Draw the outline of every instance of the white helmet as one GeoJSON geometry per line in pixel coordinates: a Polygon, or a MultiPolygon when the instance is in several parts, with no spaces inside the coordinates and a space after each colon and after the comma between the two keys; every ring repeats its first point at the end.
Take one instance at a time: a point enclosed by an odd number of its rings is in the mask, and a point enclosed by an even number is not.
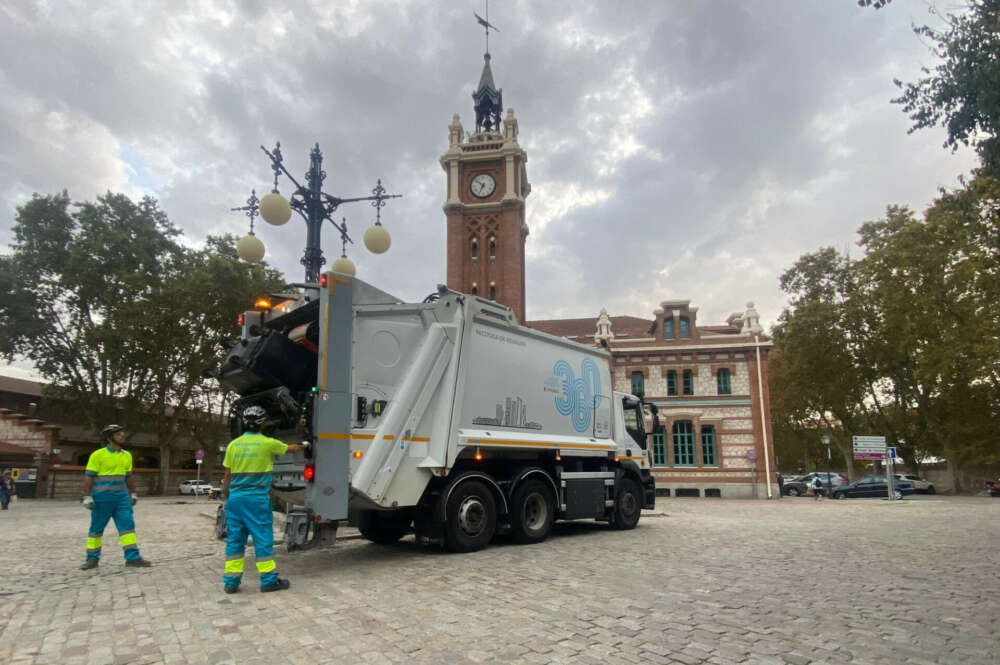
{"type": "Polygon", "coordinates": [[[262,407],[254,405],[249,407],[242,412],[243,420],[245,425],[259,429],[262,424],[266,421],[267,413],[262,407]]]}

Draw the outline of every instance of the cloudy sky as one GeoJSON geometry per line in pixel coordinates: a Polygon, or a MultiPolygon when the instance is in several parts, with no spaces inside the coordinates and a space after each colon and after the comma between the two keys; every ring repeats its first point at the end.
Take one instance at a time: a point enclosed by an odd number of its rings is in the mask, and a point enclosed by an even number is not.
{"type": "MultiPolygon", "coordinates": [[[[647,318],[662,300],[684,298],[701,308],[699,322],[713,325],[754,299],[765,322],[773,322],[785,302],[777,277],[801,254],[824,246],[853,247],[855,229],[894,202],[922,210],[942,187],[975,165],[971,152],[949,153],[938,130],[907,135],[908,118],[889,100],[897,94],[892,79],[913,80],[936,61],[911,30],[911,23],[931,21],[925,0],[896,0],[884,10],[859,9],[854,0],[493,1],[488,15],[501,31],[490,38],[494,77],[520,121],[521,143],[529,153],[527,305],[529,319],[594,316],[601,310],[647,318]]],[[[314,141],[325,151],[326,191],[343,198],[368,195],[377,178],[403,199],[389,203],[382,218],[394,238],[391,252],[377,257],[360,248],[361,235],[374,219],[368,204],[344,205],[340,211],[360,245],[348,251],[361,277],[406,300],[421,299],[445,278],[444,174],[437,160],[447,150],[447,126],[456,112],[468,130],[473,124],[471,95],[483,65],[484,38],[472,12],[483,13],[483,0],[188,1],[154,2],[0,0],[0,246],[7,247],[16,206],[36,192],[67,190],[80,201],[108,190],[155,196],[192,245],[209,233],[246,233],[247,219],[228,209],[269,188],[271,172],[259,145],[281,141],[289,171],[302,177],[314,141]]],[[[300,280],[304,230],[297,217],[287,227],[259,227],[270,260],[292,281],[300,280]]],[[[339,255],[339,241],[328,230],[323,247],[329,262],[339,255]]]]}

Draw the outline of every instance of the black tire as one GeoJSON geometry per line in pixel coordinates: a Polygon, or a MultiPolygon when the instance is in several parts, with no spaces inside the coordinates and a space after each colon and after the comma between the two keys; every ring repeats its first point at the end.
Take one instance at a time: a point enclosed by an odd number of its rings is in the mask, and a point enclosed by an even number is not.
{"type": "Polygon", "coordinates": [[[903,492],[898,489],[893,490],[894,495],[894,499],[897,500],[902,500],[904,497],[903,492]]]}
{"type": "Polygon", "coordinates": [[[470,552],[482,549],[490,543],[496,530],[497,514],[494,494],[487,484],[479,480],[469,480],[461,483],[451,491],[446,507],[445,548],[453,552],[470,552]]]}
{"type": "Polygon", "coordinates": [[[931,495],[937,494],[936,493],[935,486],[931,485],[927,488],[926,492],[931,495]]]}
{"type": "Polygon", "coordinates": [[[800,496],[801,492],[796,488],[789,488],[786,492],[788,496],[796,496],[794,497],[800,496]]]}
{"type": "Polygon", "coordinates": [[[833,498],[839,500],[846,499],[847,497],[846,493],[841,491],[838,491],[834,493],[833,498]]]}
{"type": "Polygon", "coordinates": [[[362,536],[374,543],[382,545],[391,545],[398,541],[410,531],[412,516],[409,511],[386,512],[371,510],[360,510],[357,516],[357,527],[362,536]]]}
{"type": "Polygon", "coordinates": [[[555,504],[551,489],[544,481],[535,478],[526,480],[519,484],[512,497],[510,518],[513,538],[517,543],[530,544],[544,541],[550,535],[555,519],[555,504]]]}
{"type": "Polygon", "coordinates": [[[639,521],[643,504],[641,488],[637,482],[630,478],[623,478],[620,482],[616,494],[615,503],[610,522],[611,526],[619,530],[629,530],[635,528],[639,521]]]}

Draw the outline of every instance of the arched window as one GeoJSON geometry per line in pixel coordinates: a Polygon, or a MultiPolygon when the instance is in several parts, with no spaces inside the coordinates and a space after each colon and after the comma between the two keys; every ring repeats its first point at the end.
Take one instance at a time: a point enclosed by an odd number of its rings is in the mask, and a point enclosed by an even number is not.
{"type": "Polygon", "coordinates": [[[478,241],[475,239],[473,239],[471,245],[471,258],[475,260],[478,258],[478,241]]]}
{"type": "Polygon", "coordinates": [[[674,462],[674,466],[695,466],[695,448],[693,426],[690,421],[676,421],[673,426],[674,462]]]}
{"type": "Polygon", "coordinates": [[[731,381],[730,370],[726,368],[721,368],[717,370],[717,393],[720,395],[727,395],[731,394],[731,381]]]}
{"type": "Polygon", "coordinates": [[[688,317],[679,317],[679,335],[681,339],[688,339],[691,337],[690,330],[690,323],[688,317]]]}
{"type": "Polygon", "coordinates": [[[702,464],[705,466],[717,466],[716,443],[715,431],[714,426],[704,424],[701,428],[702,456],[702,464]]]}
{"type": "Polygon", "coordinates": [[[631,390],[632,394],[640,397],[644,397],[644,374],[640,371],[634,371],[631,375],[631,390]]]}
{"type": "Polygon", "coordinates": [[[694,395],[693,386],[693,374],[692,370],[683,370],[683,395],[694,395]]]}
{"type": "Polygon", "coordinates": [[[495,238],[491,237],[489,241],[489,259],[492,264],[495,260],[497,251],[496,246],[496,242],[495,238]]]}
{"type": "Polygon", "coordinates": [[[496,289],[495,285],[491,284],[489,291],[489,296],[490,300],[496,300],[496,289]]]}
{"type": "Polygon", "coordinates": [[[476,283],[473,283],[472,288],[472,292],[471,290],[472,295],[478,295],[478,288],[476,283]]]}
{"type": "Polygon", "coordinates": [[[668,396],[675,396],[678,394],[677,379],[677,372],[674,370],[669,370],[667,373],[667,392],[668,396]]]}

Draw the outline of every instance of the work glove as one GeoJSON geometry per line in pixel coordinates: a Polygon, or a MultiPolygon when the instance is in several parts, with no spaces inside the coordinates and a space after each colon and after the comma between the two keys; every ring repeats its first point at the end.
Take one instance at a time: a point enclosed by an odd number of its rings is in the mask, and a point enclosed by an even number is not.
{"type": "Polygon", "coordinates": [[[311,446],[312,444],[311,440],[303,440],[301,444],[302,445],[304,449],[308,450],[311,446]]]}
{"type": "Polygon", "coordinates": [[[82,505],[85,509],[90,510],[93,508],[94,503],[93,498],[89,495],[82,497],[82,505]]]}
{"type": "Polygon", "coordinates": [[[133,506],[137,503],[138,499],[138,495],[134,492],[132,493],[131,494],[131,503],[133,506]]]}

